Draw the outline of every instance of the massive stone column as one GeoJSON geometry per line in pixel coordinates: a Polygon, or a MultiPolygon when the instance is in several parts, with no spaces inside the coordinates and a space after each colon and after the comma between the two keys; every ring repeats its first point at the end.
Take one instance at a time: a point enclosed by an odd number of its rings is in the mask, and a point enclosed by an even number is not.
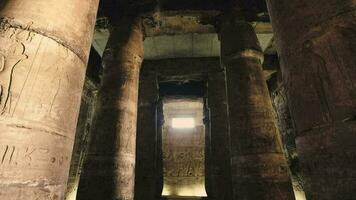
{"type": "Polygon", "coordinates": [[[75,134],[76,125],[85,73],[98,4],[98,0],[25,0],[8,0],[0,2],[0,200],[55,199],[59,200],[64,198],[75,134]]]}
{"type": "Polygon", "coordinates": [[[97,94],[97,85],[92,81],[87,78],[85,81],[81,103],[75,139],[72,156],[71,159],[71,163],[70,167],[66,193],[65,200],[75,200],[79,183],[81,171],[82,166],[85,154],[88,146],[88,142],[90,139],[90,127],[92,122],[92,118],[94,110],[95,101],[97,94]]]}
{"type": "Polygon", "coordinates": [[[139,79],[139,74],[141,63],[143,59],[143,41],[144,37],[140,18],[132,17],[124,17],[113,29],[104,53],[103,62],[104,72],[101,87],[99,91],[95,114],[92,126],[92,137],[80,181],[77,198],[80,200],[96,200],[100,199],[111,200],[132,200],[134,196],[136,133],[137,111],[139,79]]]}
{"type": "Polygon", "coordinates": [[[233,199],[236,200],[242,199],[247,200],[293,200],[294,196],[287,168],[286,161],[281,146],[278,133],[275,122],[275,118],[267,86],[263,75],[262,64],[263,55],[257,37],[251,24],[244,21],[238,21],[226,19],[221,25],[220,29],[221,51],[221,59],[226,71],[228,109],[231,145],[231,160],[233,199]]]}
{"type": "Polygon", "coordinates": [[[79,183],[81,171],[84,159],[90,138],[90,129],[92,122],[96,99],[97,95],[98,87],[100,80],[100,75],[99,71],[101,67],[101,58],[92,45],[90,52],[85,81],[83,91],[76,132],[75,139],[71,161],[67,186],[67,192],[66,190],[65,200],[75,200],[79,183]]]}
{"type": "Polygon", "coordinates": [[[223,69],[219,68],[218,69],[214,68],[214,69],[209,70],[208,79],[208,105],[210,112],[210,144],[209,153],[209,162],[206,167],[210,167],[209,172],[205,175],[209,177],[209,199],[216,200],[232,200],[231,176],[230,153],[230,140],[228,123],[227,106],[226,94],[225,75],[223,69]]]}
{"type": "Polygon", "coordinates": [[[136,159],[135,194],[135,200],[159,200],[162,193],[157,193],[159,184],[158,185],[160,175],[158,173],[158,148],[163,148],[158,145],[158,138],[157,129],[161,127],[157,127],[157,104],[159,96],[158,85],[156,75],[156,73],[150,69],[146,70],[142,70],[140,77],[140,86],[138,116],[136,159]]]}
{"type": "Polygon", "coordinates": [[[356,0],[330,0],[326,2],[318,0],[293,0],[289,1],[279,0],[268,0],[268,5],[276,38],[282,71],[292,116],[296,126],[297,132],[296,145],[301,164],[307,199],[314,200],[354,199],[356,188],[356,148],[355,144],[356,136],[356,41],[356,17],[355,12],[356,0]]]}

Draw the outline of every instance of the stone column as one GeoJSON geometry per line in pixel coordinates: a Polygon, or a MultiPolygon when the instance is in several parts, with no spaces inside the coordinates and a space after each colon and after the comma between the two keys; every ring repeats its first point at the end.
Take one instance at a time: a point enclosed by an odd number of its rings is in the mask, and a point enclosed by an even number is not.
{"type": "Polygon", "coordinates": [[[356,19],[355,15],[356,1],[352,0],[330,0],[326,2],[317,0],[292,0],[287,2],[282,0],[268,0],[268,5],[276,38],[283,76],[292,116],[296,126],[297,132],[296,143],[301,165],[307,199],[316,200],[354,199],[356,188],[356,148],[355,144],[356,136],[356,30],[356,19]]]}
{"type": "Polygon", "coordinates": [[[209,70],[208,78],[208,106],[210,110],[210,157],[209,161],[210,171],[206,176],[209,176],[210,186],[210,190],[209,199],[216,200],[232,200],[231,176],[230,153],[230,140],[228,123],[227,106],[226,94],[225,75],[223,69],[214,69],[209,70]]]}
{"type": "Polygon", "coordinates": [[[85,153],[88,147],[88,142],[90,139],[90,127],[92,122],[92,118],[94,110],[95,101],[97,94],[97,85],[93,82],[87,78],[85,81],[78,120],[75,141],[72,154],[68,180],[66,193],[65,200],[75,200],[79,183],[81,171],[85,153]]]}
{"type": "Polygon", "coordinates": [[[221,55],[222,63],[226,70],[227,92],[229,122],[231,143],[231,163],[233,195],[234,200],[242,199],[247,200],[292,200],[294,197],[286,162],[281,146],[279,137],[275,122],[275,118],[266,82],[263,75],[262,64],[263,55],[257,37],[251,24],[241,21],[230,20],[226,19],[222,24],[220,29],[221,51],[221,55]]]}
{"type": "Polygon", "coordinates": [[[158,180],[159,175],[158,170],[157,153],[158,149],[163,147],[158,146],[157,123],[157,103],[159,96],[158,85],[155,72],[149,69],[150,70],[143,70],[140,76],[140,88],[139,99],[137,136],[136,161],[135,200],[159,200],[161,193],[157,194],[158,180]]]}
{"type": "Polygon", "coordinates": [[[98,0],[25,0],[9,0],[0,2],[0,159],[0,200],[55,199],[59,200],[64,198],[78,115],[87,62],[98,5],[98,0]]]}
{"type": "Polygon", "coordinates": [[[67,189],[65,197],[65,200],[75,200],[79,183],[81,171],[84,159],[90,138],[90,129],[92,122],[99,82],[100,82],[100,75],[99,71],[101,67],[101,58],[92,45],[90,52],[85,81],[83,91],[76,132],[75,139],[71,161],[68,180],[67,185],[67,189]]]}
{"type": "Polygon", "coordinates": [[[132,200],[134,196],[136,133],[137,111],[139,79],[139,74],[141,63],[143,59],[143,41],[144,37],[140,18],[130,17],[124,17],[113,29],[106,48],[103,59],[104,72],[101,87],[99,91],[95,114],[92,126],[92,137],[83,170],[78,191],[78,200],[96,200],[100,199],[111,200],[132,200]]]}

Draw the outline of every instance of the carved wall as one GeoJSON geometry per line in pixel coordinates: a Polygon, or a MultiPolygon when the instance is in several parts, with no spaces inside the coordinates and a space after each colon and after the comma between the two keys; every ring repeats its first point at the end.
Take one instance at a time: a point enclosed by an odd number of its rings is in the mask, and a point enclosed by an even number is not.
{"type": "Polygon", "coordinates": [[[164,179],[163,196],[206,196],[205,187],[204,166],[205,158],[204,154],[205,146],[205,128],[203,122],[203,104],[202,99],[193,101],[175,100],[168,100],[164,101],[163,106],[164,120],[162,140],[163,142],[163,171],[164,179]],[[195,119],[196,126],[194,128],[178,129],[171,126],[172,119],[177,117],[191,117],[195,119]]]}

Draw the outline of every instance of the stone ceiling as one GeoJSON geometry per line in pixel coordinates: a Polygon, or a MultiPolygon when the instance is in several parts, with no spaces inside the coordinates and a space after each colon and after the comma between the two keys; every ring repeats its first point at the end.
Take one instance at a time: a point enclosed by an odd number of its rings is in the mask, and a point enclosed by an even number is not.
{"type": "MultiPolygon", "coordinates": [[[[146,38],[144,43],[145,57],[146,60],[154,60],[172,58],[207,57],[220,57],[220,43],[217,32],[214,26],[220,16],[221,12],[228,3],[215,0],[160,0],[160,3],[156,0],[102,0],[99,12],[99,18],[94,36],[93,46],[100,55],[103,53],[109,36],[109,32],[107,28],[110,20],[123,11],[122,7],[130,8],[124,12],[136,12],[141,9],[144,12],[150,11],[154,14],[154,18],[145,18],[144,22],[146,38]],[[154,9],[158,5],[159,9],[154,9]]],[[[274,49],[272,28],[268,18],[266,5],[264,0],[241,0],[242,9],[245,14],[246,19],[254,25],[257,35],[262,47],[266,54],[276,54],[274,49]]]]}
{"type": "MultiPolygon", "coordinates": [[[[220,41],[213,25],[204,23],[205,19],[219,14],[219,11],[167,11],[165,12],[160,12],[159,16],[153,24],[151,20],[144,21],[146,37],[144,44],[145,50],[145,59],[151,60],[171,58],[202,57],[220,57],[220,41]]],[[[253,22],[255,29],[263,50],[267,49],[271,44],[273,36],[271,24],[268,22],[255,21],[257,22],[253,22]]],[[[106,45],[109,35],[108,29],[97,27],[94,35],[93,46],[101,56],[106,45]]]]}
{"type": "MultiPolygon", "coordinates": [[[[171,58],[203,57],[220,57],[220,42],[216,33],[184,33],[186,34],[170,35],[163,35],[148,37],[146,38],[144,43],[145,55],[145,59],[149,60],[153,60],[171,58]]],[[[106,30],[97,30],[94,37],[93,46],[101,56],[102,55],[107,41],[110,33],[106,30]]],[[[261,45],[264,50],[270,45],[273,35],[274,34],[268,33],[262,33],[258,35],[261,45]]]]}
{"type": "Polygon", "coordinates": [[[255,21],[268,20],[268,16],[266,19],[267,8],[265,0],[201,0],[100,0],[99,16],[106,16],[113,17],[121,15],[124,13],[150,12],[157,9],[157,8],[161,11],[174,11],[191,10],[210,11],[214,10],[219,11],[225,10],[231,8],[231,5],[237,5],[238,9],[243,12],[245,17],[249,21],[255,21]]]}

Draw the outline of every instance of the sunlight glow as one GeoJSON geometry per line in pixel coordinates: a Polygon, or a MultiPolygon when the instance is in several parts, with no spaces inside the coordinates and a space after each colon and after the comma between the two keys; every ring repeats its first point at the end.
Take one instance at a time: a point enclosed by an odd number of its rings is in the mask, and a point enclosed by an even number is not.
{"type": "Polygon", "coordinates": [[[172,188],[171,186],[165,185],[164,185],[162,194],[163,196],[167,196],[188,197],[207,197],[207,195],[205,191],[205,185],[204,183],[201,185],[189,185],[184,187],[176,188],[172,188]]]}
{"type": "Polygon", "coordinates": [[[172,128],[183,129],[187,129],[196,127],[195,126],[195,119],[193,118],[173,118],[172,121],[172,128]]]}

